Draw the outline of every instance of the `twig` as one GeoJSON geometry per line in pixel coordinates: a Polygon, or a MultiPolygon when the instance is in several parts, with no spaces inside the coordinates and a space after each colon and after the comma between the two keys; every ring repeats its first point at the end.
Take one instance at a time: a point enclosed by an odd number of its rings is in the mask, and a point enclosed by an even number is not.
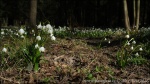
{"type": "Polygon", "coordinates": [[[20,84],[20,82],[16,81],[11,80],[13,79],[8,79],[1,76],[0,75],[0,79],[10,82],[11,82],[15,83],[20,84]]]}

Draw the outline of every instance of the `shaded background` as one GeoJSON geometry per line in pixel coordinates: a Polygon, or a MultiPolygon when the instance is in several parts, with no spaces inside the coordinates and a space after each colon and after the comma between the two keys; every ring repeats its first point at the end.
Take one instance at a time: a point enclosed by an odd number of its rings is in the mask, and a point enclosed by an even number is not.
{"type": "MultiPolygon", "coordinates": [[[[37,12],[37,24],[40,22],[46,22],[50,21],[51,24],[56,26],[67,26],[71,25],[73,27],[99,27],[104,28],[109,27],[113,28],[118,27],[124,27],[124,21],[123,4],[123,0],[77,0],[38,0],[38,2],[37,7],[38,5],[37,12]]],[[[8,25],[15,25],[17,24],[22,25],[26,24],[29,20],[30,4],[30,0],[0,0],[0,18],[3,24],[5,20],[6,21],[8,22],[8,25]]],[[[150,24],[150,0],[141,0],[140,20],[140,27],[143,26],[149,26],[150,24]]],[[[127,0],[128,4],[129,15],[131,24],[132,24],[133,12],[133,1],[131,0],[127,0]]]]}

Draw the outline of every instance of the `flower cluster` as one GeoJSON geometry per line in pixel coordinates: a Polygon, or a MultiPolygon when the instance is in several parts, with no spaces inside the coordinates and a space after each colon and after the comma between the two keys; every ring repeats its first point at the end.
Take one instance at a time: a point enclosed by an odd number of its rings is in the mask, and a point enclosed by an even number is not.
{"type": "Polygon", "coordinates": [[[37,29],[43,30],[43,31],[48,33],[49,35],[50,33],[51,40],[56,40],[55,36],[53,34],[53,28],[50,24],[44,25],[42,27],[41,22],[37,27],[37,29]]]}
{"type": "Polygon", "coordinates": [[[141,45],[137,45],[137,43],[135,39],[133,38],[130,39],[130,35],[126,35],[125,38],[126,38],[125,42],[126,41],[124,45],[123,43],[123,45],[119,51],[117,53],[117,57],[116,55],[117,59],[117,64],[121,67],[125,67],[127,64],[132,63],[138,64],[139,62],[139,64],[145,61],[143,57],[142,59],[142,54],[141,53],[143,52],[140,52],[144,50],[143,49],[141,45]]]}
{"type": "Polygon", "coordinates": [[[135,42],[134,38],[132,38],[129,40],[128,40],[130,37],[131,36],[127,35],[124,37],[127,38],[127,39],[126,45],[131,46],[129,50],[132,50],[129,52],[136,52],[135,55],[135,56],[139,56],[138,50],[139,51],[143,51],[143,48],[141,46],[137,46],[136,44],[136,40],[135,42]],[[137,48],[138,48],[138,49],[137,50],[137,48]]]}

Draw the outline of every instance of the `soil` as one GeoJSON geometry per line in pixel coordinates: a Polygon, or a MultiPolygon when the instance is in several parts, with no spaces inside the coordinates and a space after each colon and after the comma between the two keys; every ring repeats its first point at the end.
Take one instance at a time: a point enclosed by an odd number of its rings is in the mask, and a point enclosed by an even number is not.
{"type": "Polygon", "coordinates": [[[43,60],[40,63],[40,68],[38,72],[30,72],[28,71],[24,68],[19,68],[13,67],[8,69],[1,72],[0,79],[2,83],[56,83],[60,84],[67,83],[81,83],[85,84],[89,82],[90,83],[97,83],[99,84],[104,83],[109,84],[109,83],[113,84],[122,83],[131,83],[135,84],[140,83],[149,84],[150,82],[150,62],[149,58],[147,64],[137,65],[131,65],[127,66],[124,68],[120,68],[116,63],[116,53],[119,49],[120,47],[120,43],[113,40],[110,44],[106,42],[106,43],[100,46],[99,47],[100,41],[100,39],[61,39],[57,38],[57,41],[54,42],[50,42],[46,44],[46,51],[44,54],[43,60]]]}

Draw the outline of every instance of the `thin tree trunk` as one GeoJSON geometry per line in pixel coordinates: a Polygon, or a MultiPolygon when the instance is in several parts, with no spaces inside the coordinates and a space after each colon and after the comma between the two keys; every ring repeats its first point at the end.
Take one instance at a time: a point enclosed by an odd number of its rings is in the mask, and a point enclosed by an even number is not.
{"type": "MultiPolygon", "coordinates": [[[[37,0],[31,0],[30,7],[31,8],[30,11],[30,27],[34,29],[36,34],[37,34],[36,24],[36,20],[37,10],[37,0]]],[[[28,29],[29,32],[31,32],[31,29],[28,29]]]]}
{"type": "Polygon", "coordinates": [[[139,26],[140,14],[140,0],[138,0],[137,3],[137,12],[136,25],[136,31],[138,31],[139,26]]]}
{"type": "Polygon", "coordinates": [[[135,29],[136,17],[136,9],[135,0],[133,0],[133,26],[132,24],[133,27],[131,28],[135,29]]]}
{"type": "MultiPolygon", "coordinates": [[[[0,36],[1,38],[1,26],[2,22],[1,21],[1,17],[0,20],[0,36]]],[[[1,40],[2,39],[0,39],[0,40],[1,40]]],[[[0,59],[0,61],[1,61],[1,60],[0,59]]]]}
{"type": "Polygon", "coordinates": [[[127,32],[128,34],[130,31],[130,23],[128,13],[127,0],[123,0],[124,9],[124,13],[125,25],[127,32]]]}

